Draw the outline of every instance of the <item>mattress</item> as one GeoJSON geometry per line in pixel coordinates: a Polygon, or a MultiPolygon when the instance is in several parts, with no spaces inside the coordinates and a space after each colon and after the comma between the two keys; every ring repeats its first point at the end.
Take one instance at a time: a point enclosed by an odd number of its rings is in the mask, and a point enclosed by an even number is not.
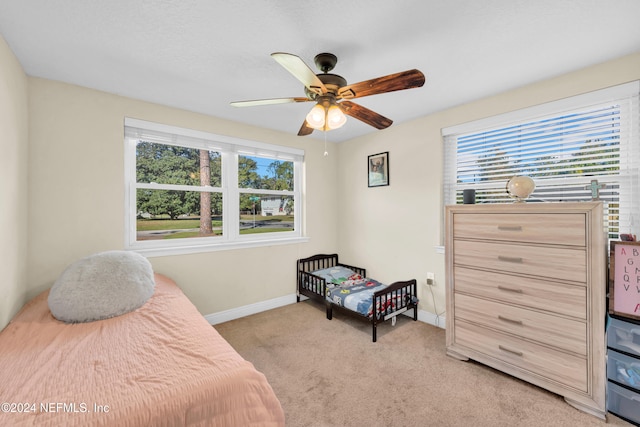
{"type": "MultiPolygon", "coordinates": [[[[373,315],[374,294],[386,288],[388,286],[374,279],[363,277],[345,266],[338,265],[314,271],[312,274],[316,275],[324,279],[326,284],[326,299],[333,304],[346,308],[363,316],[371,318],[373,315]]],[[[402,300],[406,298],[406,288],[400,291],[392,292],[382,296],[376,303],[376,317],[379,319],[391,310],[394,311],[396,306],[402,306],[402,300]]]]}
{"type": "Polygon", "coordinates": [[[203,317],[172,280],[156,273],[156,288],[153,296],[139,309],[118,317],[89,323],[66,324],[53,318],[47,304],[47,290],[26,304],[0,334],[0,425],[105,426],[284,426],[284,412],[265,376],[235,351],[203,317]]]}

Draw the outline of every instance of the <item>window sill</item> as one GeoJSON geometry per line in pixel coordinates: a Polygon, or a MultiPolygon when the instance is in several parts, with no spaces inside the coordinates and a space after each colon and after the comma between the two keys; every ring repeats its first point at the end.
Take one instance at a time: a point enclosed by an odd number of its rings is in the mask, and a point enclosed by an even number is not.
{"type": "Polygon", "coordinates": [[[154,257],[180,255],[228,250],[246,249],[252,248],[291,244],[305,243],[309,241],[310,237],[290,237],[288,238],[276,239],[248,240],[232,242],[198,244],[200,245],[174,246],[152,247],[151,246],[134,244],[129,246],[127,250],[135,251],[146,257],[154,257]]]}

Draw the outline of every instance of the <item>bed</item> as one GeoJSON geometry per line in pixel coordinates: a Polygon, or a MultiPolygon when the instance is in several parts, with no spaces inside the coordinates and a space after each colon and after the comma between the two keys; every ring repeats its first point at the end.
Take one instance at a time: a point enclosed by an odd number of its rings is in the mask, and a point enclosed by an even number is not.
{"type": "Polygon", "coordinates": [[[377,324],[390,319],[395,324],[397,315],[413,310],[413,320],[417,321],[417,310],[418,304],[416,280],[398,281],[388,285],[367,277],[366,269],[346,264],[340,263],[337,254],[319,254],[307,258],[299,259],[297,263],[297,301],[300,302],[302,296],[324,303],[326,307],[326,318],[332,320],[334,308],[367,320],[372,324],[372,341],[377,342],[377,324]]]}
{"type": "Polygon", "coordinates": [[[54,318],[47,304],[48,290],[26,304],[0,334],[0,425],[109,426],[284,426],[284,412],[265,376],[239,355],[202,316],[174,282],[166,276],[155,274],[155,290],[147,302],[136,310],[113,318],[85,323],[64,323],[54,318]]]}

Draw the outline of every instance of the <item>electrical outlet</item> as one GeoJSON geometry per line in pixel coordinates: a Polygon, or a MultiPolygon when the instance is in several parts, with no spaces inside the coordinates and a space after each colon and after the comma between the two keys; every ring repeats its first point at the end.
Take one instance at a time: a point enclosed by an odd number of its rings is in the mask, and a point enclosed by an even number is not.
{"type": "Polygon", "coordinates": [[[427,285],[431,286],[435,284],[435,277],[434,273],[428,272],[427,275],[427,279],[426,281],[427,285]]]}

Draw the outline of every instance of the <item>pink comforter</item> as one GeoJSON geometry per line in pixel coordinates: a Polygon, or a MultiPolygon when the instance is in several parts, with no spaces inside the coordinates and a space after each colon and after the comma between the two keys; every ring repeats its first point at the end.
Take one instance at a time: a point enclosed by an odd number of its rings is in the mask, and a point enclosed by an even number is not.
{"type": "Polygon", "coordinates": [[[47,304],[48,290],[28,303],[0,334],[0,425],[105,426],[284,426],[284,412],[266,378],[236,352],[206,321],[172,280],[156,274],[156,291],[149,301],[133,312],[107,320],[78,324],[65,324],[53,318],[47,304]]]}

